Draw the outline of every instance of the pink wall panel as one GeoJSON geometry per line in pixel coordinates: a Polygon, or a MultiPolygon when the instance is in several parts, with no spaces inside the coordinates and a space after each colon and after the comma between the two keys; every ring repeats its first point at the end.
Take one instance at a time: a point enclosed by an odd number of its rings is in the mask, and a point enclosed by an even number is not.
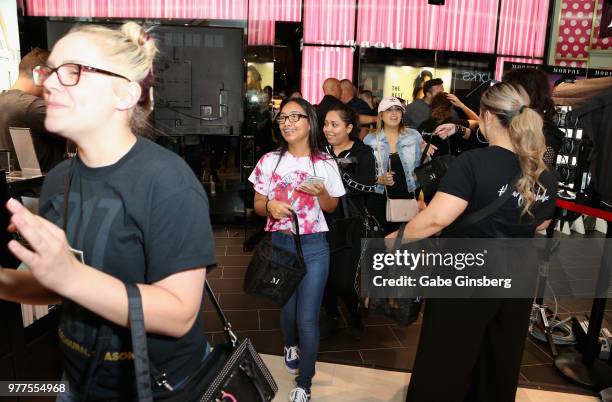
{"type": "Polygon", "coordinates": [[[548,12],[550,4],[550,0],[502,0],[501,7],[499,28],[498,47],[498,54],[509,55],[539,57],[543,57],[546,34],[548,12]]]}
{"type": "Polygon", "coordinates": [[[352,79],[353,71],[353,53],[351,48],[308,46],[304,46],[302,53],[302,65],[301,88],[304,98],[313,104],[319,103],[323,96],[322,85],[326,78],[333,77],[340,79],[352,79]]]}
{"type": "Polygon", "coordinates": [[[247,33],[249,46],[273,46],[275,39],[275,21],[271,20],[253,20],[249,19],[247,33]]]}
{"type": "Polygon", "coordinates": [[[248,45],[273,46],[275,39],[275,21],[301,21],[301,0],[249,0],[249,17],[247,33],[248,37],[248,45]]]}
{"type": "Polygon", "coordinates": [[[304,0],[304,43],[344,44],[348,41],[354,40],[356,0],[304,0]]]}
{"type": "Polygon", "coordinates": [[[426,0],[414,0],[410,1],[398,0],[359,0],[357,41],[360,43],[369,42],[370,46],[382,46],[400,48],[415,48],[434,49],[436,45],[435,25],[440,7],[428,5],[426,0]]]}
{"type": "Polygon", "coordinates": [[[462,51],[473,52],[492,53],[494,49],[497,14],[497,2],[488,0],[447,0],[445,6],[428,5],[427,0],[360,0],[359,5],[357,43],[369,42],[370,46],[384,45],[388,47],[462,51]]]}
{"type": "Polygon", "coordinates": [[[520,63],[539,64],[543,63],[542,59],[532,59],[512,57],[498,57],[497,60],[496,65],[495,80],[502,80],[503,70],[503,66],[504,62],[515,62],[520,63]]]}
{"type": "Polygon", "coordinates": [[[95,17],[126,18],[183,18],[206,19],[239,19],[243,20],[247,18],[247,0],[209,0],[205,1],[193,0],[26,0],[28,15],[35,16],[95,17]]]}
{"type": "Polygon", "coordinates": [[[436,48],[441,50],[475,52],[480,53],[493,53],[494,49],[497,20],[498,2],[487,0],[446,0],[446,7],[441,7],[437,25],[438,32],[436,48]]]}

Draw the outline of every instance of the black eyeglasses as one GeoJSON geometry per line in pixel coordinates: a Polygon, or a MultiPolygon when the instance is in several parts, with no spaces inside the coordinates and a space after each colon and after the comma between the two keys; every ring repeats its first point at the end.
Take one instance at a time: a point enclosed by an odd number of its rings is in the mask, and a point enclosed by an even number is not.
{"type": "Polygon", "coordinates": [[[98,73],[121,78],[131,81],[129,78],[109,71],[75,63],[66,63],[54,68],[44,65],[40,65],[33,68],[33,80],[35,85],[42,86],[45,80],[55,72],[57,75],[60,83],[64,86],[74,86],[78,84],[80,80],[82,71],[98,73]]]}
{"type": "Polygon", "coordinates": [[[288,119],[290,123],[297,123],[300,119],[301,118],[308,118],[308,116],[303,114],[293,113],[295,114],[284,115],[280,115],[276,118],[277,124],[282,125],[286,124],[286,120],[288,119]]]}

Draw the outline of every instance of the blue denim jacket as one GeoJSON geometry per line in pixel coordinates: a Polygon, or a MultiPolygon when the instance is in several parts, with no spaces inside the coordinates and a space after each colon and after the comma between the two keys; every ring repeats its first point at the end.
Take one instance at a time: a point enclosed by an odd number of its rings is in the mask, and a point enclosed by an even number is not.
{"type": "MultiPolygon", "coordinates": [[[[397,147],[397,151],[404,170],[407,183],[408,190],[412,192],[415,191],[418,185],[413,175],[414,168],[419,165],[421,156],[420,142],[422,138],[418,131],[409,128],[405,128],[398,138],[397,147]]],[[[389,160],[389,152],[390,146],[382,129],[379,134],[371,133],[364,138],[363,142],[372,148],[376,159],[376,164],[377,176],[380,176],[388,170],[389,160]],[[380,143],[380,155],[378,151],[377,136],[380,143]],[[381,172],[381,165],[383,170],[381,172]]],[[[384,186],[380,184],[376,186],[376,192],[380,194],[384,194],[384,186]]]]}

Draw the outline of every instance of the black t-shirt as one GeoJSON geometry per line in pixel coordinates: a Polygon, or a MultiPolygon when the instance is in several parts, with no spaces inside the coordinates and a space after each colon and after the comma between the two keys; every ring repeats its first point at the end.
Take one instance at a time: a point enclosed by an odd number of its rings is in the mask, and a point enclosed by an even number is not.
{"type": "MultiPolygon", "coordinates": [[[[175,154],[144,138],[138,138],[137,142],[126,155],[113,165],[99,168],[89,168],[77,158],[63,162],[50,172],[45,179],[40,200],[40,215],[62,227],[65,177],[72,171],[68,209],[67,237],[71,247],[83,251],[85,263],[125,282],[152,284],[173,274],[193,268],[210,266],[215,263],[213,240],[206,194],[187,164],[175,154]]],[[[88,362],[87,354],[93,349],[100,318],[72,301],[64,300],[59,328],[60,347],[63,353],[65,370],[71,383],[81,387],[88,362]]],[[[192,373],[206,352],[202,320],[199,314],[193,326],[181,339],[152,334],[147,335],[149,358],[157,369],[168,374],[169,382],[175,384],[192,373]]],[[[133,391],[134,378],[129,329],[107,323],[113,330],[113,336],[106,348],[95,387],[90,392],[98,400],[129,396],[133,391]]],[[[159,394],[160,389],[154,385],[154,393],[159,394]]]]}
{"type": "Polygon", "coordinates": [[[364,115],[375,116],[377,115],[376,111],[369,107],[369,105],[365,101],[357,97],[353,97],[350,101],[346,103],[347,106],[353,109],[356,113],[364,115]]]}
{"type": "MultiPolygon", "coordinates": [[[[519,161],[514,153],[496,145],[464,152],[452,162],[441,182],[438,191],[453,195],[468,201],[468,206],[464,214],[469,214],[487,206],[501,196],[520,171],[519,161]]],[[[539,180],[543,187],[536,190],[536,201],[531,210],[533,217],[527,214],[521,215],[522,209],[519,205],[520,194],[515,189],[512,197],[503,205],[493,213],[472,227],[460,230],[463,233],[451,233],[456,237],[531,237],[539,224],[552,217],[554,213],[557,188],[557,177],[548,169],[541,175],[539,180]]]]}
{"type": "MultiPolygon", "coordinates": [[[[431,143],[437,147],[437,151],[433,154],[433,157],[449,154],[449,145],[450,147],[450,154],[456,156],[467,147],[467,141],[465,140],[459,135],[456,133],[444,140],[437,136],[433,136],[431,143]]],[[[418,131],[421,133],[433,133],[438,126],[443,124],[450,123],[460,125],[469,129],[469,124],[468,120],[449,117],[443,121],[439,122],[432,118],[427,119],[419,126],[418,131]]]]}

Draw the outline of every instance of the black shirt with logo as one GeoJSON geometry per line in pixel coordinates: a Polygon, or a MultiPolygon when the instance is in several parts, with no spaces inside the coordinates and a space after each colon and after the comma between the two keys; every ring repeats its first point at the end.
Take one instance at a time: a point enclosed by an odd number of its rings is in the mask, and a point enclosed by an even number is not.
{"type": "MultiPolygon", "coordinates": [[[[463,153],[451,163],[437,191],[453,195],[469,202],[465,214],[469,214],[487,206],[503,195],[520,171],[520,166],[517,156],[509,150],[496,146],[471,150],[463,153]]],[[[551,218],[554,213],[557,190],[557,179],[552,171],[547,170],[538,178],[543,187],[535,189],[536,200],[531,210],[532,216],[528,214],[522,214],[522,208],[519,204],[521,196],[516,189],[512,190],[514,195],[503,205],[489,216],[485,218],[472,227],[463,229],[461,233],[453,233],[453,236],[476,237],[532,237],[537,227],[544,221],[551,218]]]]}
{"type": "MultiPolygon", "coordinates": [[[[215,263],[213,240],[206,194],[187,164],[175,154],[144,138],[140,138],[128,153],[113,165],[97,168],[86,167],[78,157],[60,164],[48,174],[43,186],[40,203],[40,215],[62,227],[65,178],[72,172],[68,207],[67,238],[72,248],[83,251],[85,263],[124,282],[152,284],[176,273],[199,267],[209,267],[215,263]]],[[[60,345],[64,358],[64,367],[70,383],[81,388],[101,318],[70,300],[64,300],[59,328],[60,345]]],[[[206,350],[202,320],[199,314],[193,326],[181,339],[147,333],[148,351],[151,362],[158,370],[167,373],[170,382],[175,384],[190,375],[199,364],[206,350]]],[[[103,359],[96,382],[90,393],[92,400],[123,398],[131,399],[134,392],[134,378],[129,329],[108,323],[114,332],[103,353],[103,359]]],[[[154,393],[162,392],[155,386],[154,393]]]]}

